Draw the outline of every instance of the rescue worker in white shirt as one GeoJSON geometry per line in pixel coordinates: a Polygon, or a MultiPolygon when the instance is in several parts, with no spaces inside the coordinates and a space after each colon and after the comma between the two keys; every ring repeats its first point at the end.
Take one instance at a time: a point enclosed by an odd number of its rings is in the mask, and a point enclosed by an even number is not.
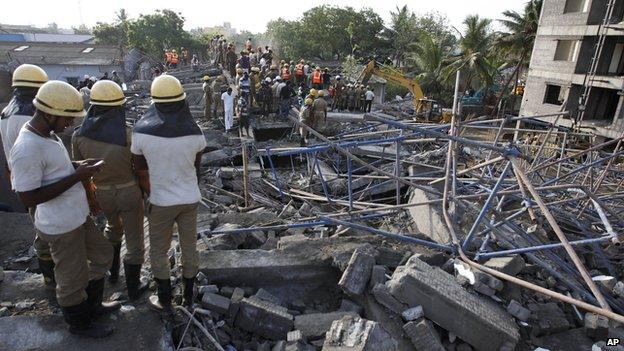
{"type": "Polygon", "coordinates": [[[113,257],[113,248],[97,228],[89,215],[89,205],[85,190],[87,181],[101,169],[101,160],[86,160],[72,163],[65,147],[57,135],[73,124],[74,118],[84,117],[83,102],[77,90],[69,84],[59,81],[50,81],[41,86],[33,102],[37,110],[33,118],[22,129],[10,153],[10,163],[13,187],[26,207],[37,207],[34,218],[37,235],[50,245],[51,255],[55,265],[56,291],[57,299],[71,333],[97,338],[106,336],[114,332],[111,326],[93,322],[94,318],[121,308],[119,303],[102,303],[106,273],[110,268],[113,257]]]}
{"type": "MultiPolygon", "coordinates": [[[[48,77],[44,70],[37,66],[28,64],[22,64],[14,71],[12,79],[13,97],[7,106],[5,107],[0,115],[0,136],[2,140],[3,148],[7,162],[3,167],[9,176],[6,178],[10,180],[10,171],[8,165],[10,151],[24,124],[30,121],[35,111],[33,100],[38,90],[44,83],[48,81],[48,77]]],[[[54,278],[54,263],[50,254],[50,249],[48,244],[36,236],[33,245],[38,258],[39,268],[43,276],[46,289],[54,290],[56,285],[54,278]]],[[[29,208],[29,212],[33,217],[34,213],[34,208],[29,208]]]]}
{"type": "Polygon", "coordinates": [[[133,129],[131,151],[139,176],[139,183],[143,191],[148,197],[147,214],[149,225],[150,253],[151,266],[158,290],[157,296],[150,296],[150,306],[162,312],[168,320],[173,316],[171,276],[171,269],[167,254],[171,245],[174,224],[177,224],[181,253],[181,261],[184,286],[183,293],[183,305],[192,306],[194,291],[194,283],[198,270],[198,254],[196,246],[197,232],[197,212],[201,194],[198,185],[201,157],[206,144],[202,131],[195,122],[186,100],[186,95],[180,82],[174,76],[164,75],[154,79],[151,88],[152,103],[144,115],[135,125],[133,129]]]}
{"type": "Polygon", "coordinates": [[[112,81],[104,81],[94,83],[91,93],[91,106],[80,128],[75,131],[72,137],[72,151],[74,159],[103,159],[105,163],[101,171],[92,178],[96,188],[96,197],[107,219],[104,233],[114,249],[113,263],[110,270],[109,281],[113,283],[117,282],[119,275],[122,238],[125,236],[127,250],[124,259],[124,271],[129,300],[134,301],[148,288],[148,284],[141,284],[140,278],[144,255],[143,203],[141,190],[138,185],[132,163],[130,148],[130,131],[126,127],[124,104],[126,99],[120,87],[112,81]]]}
{"type": "Polygon", "coordinates": [[[375,97],[375,95],[373,91],[371,90],[370,86],[368,86],[366,87],[365,98],[365,103],[364,112],[366,112],[370,113],[371,111],[372,103],[375,97]]]}

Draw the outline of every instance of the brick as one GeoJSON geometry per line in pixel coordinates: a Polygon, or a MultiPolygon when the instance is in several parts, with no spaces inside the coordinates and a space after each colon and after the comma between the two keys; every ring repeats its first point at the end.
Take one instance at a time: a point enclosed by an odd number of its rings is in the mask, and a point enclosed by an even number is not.
{"type": "Polygon", "coordinates": [[[252,297],[243,299],[240,304],[240,309],[236,317],[235,324],[238,327],[249,332],[254,333],[271,340],[285,340],[288,332],[292,330],[293,326],[293,316],[283,307],[252,297]]]}
{"type": "Polygon", "coordinates": [[[441,342],[439,335],[431,322],[423,318],[420,322],[412,321],[404,325],[403,328],[405,332],[417,350],[430,351],[445,351],[445,349],[441,342]]]}
{"type": "Polygon", "coordinates": [[[213,293],[204,293],[202,299],[202,306],[205,308],[220,314],[227,314],[230,306],[230,299],[213,293]]]}
{"type": "Polygon", "coordinates": [[[301,330],[294,330],[287,333],[287,342],[296,342],[300,340],[303,340],[304,338],[303,334],[301,330]]]}
{"type": "Polygon", "coordinates": [[[295,316],[294,323],[294,328],[300,330],[305,338],[308,340],[312,340],[322,338],[329,329],[334,321],[340,319],[345,316],[358,316],[352,312],[344,312],[336,311],[338,312],[306,314],[295,316]]]}
{"type": "Polygon", "coordinates": [[[338,284],[338,285],[347,295],[360,295],[363,293],[370,278],[374,263],[375,263],[375,258],[371,255],[358,248],[354,251],[348,264],[338,284]]]}
{"type": "Polygon", "coordinates": [[[198,293],[201,294],[209,293],[213,293],[215,294],[219,292],[219,288],[215,285],[203,285],[198,287],[198,293]]]}
{"type": "Polygon", "coordinates": [[[230,305],[228,313],[228,324],[233,325],[236,317],[240,308],[240,303],[244,297],[245,293],[243,289],[236,287],[233,291],[231,296],[230,305]]]}
{"type": "Polygon", "coordinates": [[[606,340],[608,336],[609,332],[609,321],[606,317],[599,315],[591,313],[586,313],[584,317],[584,325],[585,331],[587,336],[595,340],[606,340]]]}
{"type": "Polygon", "coordinates": [[[399,267],[394,272],[392,277],[385,285],[392,296],[401,303],[408,306],[414,306],[421,305],[427,318],[454,334],[478,350],[497,350],[506,342],[517,343],[520,337],[517,325],[508,312],[490,300],[468,292],[458,284],[453,276],[436,267],[432,267],[415,257],[411,257],[405,266],[399,267]]]}
{"type": "Polygon", "coordinates": [[[363,319],[358,316],[346,316],[341,319],[333,322],[330,329],[326,334],[325,340],[322,350],[327,351],[396,351],[398,346],[397,342],[392,337],[381,325],[376,322],[363,319]]]}
{"type": "Polygon", "coordinates": [[[521,304],[514,300],[511,300],[507,308],[507,310],[511,315],[515,317],[519,320],[522,321],[526,321],[529,319],[531,312],[530,310],[522,306],[521,304]]]}
{"type": "Polygon", "coordinates": [[[523,258],[519,255],[515,255],[510,257],[500,257],[492,258],[485,262],[484,266],[491,268],[504,273],[510,275],[514,276],[521,272],[525,266],[525,262],[523,258]]]}
{"type": "Polygon", "coordinates": [[[399,301],[389,292],[388,287],[384,284],[379,284],[374,287],[372,291],[373,295],[377,301],[380,304],[398,315],[402,313],[408,306],[404,304],[399,301]]]}
{"type": "Polygon", "coordinates": [[[402,316],[405,321],[408,322],[417,320],[424,317],[424,312],[422,306],[417,306],[406,310],[402,312],[402,316]]]}

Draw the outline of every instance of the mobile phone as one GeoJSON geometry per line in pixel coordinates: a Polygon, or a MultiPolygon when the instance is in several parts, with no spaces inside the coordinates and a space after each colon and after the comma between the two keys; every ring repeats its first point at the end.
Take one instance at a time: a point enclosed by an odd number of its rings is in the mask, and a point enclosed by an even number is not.
{"type": "Polygon", "coordinates": [[[97,167],[101,166],[105,164],[105,161],[103,160],[101,160],[92,165],[93,167],[97,167]]]}

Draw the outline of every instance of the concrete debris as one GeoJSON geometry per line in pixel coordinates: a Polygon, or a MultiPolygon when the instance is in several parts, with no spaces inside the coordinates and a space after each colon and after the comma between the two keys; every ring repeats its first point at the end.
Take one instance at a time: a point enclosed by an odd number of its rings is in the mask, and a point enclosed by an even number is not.
{"type": "Polygon", "coordinates": [[[525,308],[516,301],[512,300],[509,304],[507,308],[507,311],[513,316],[519,320],[522,321],[526,322],[529,318],[531,314],[531,312],[529,309],[525,308]]]}
{"type": "Polygon", "coordinates": [[[510,257],[499,257],[490,259],[484,263],[484,266],[488,267],[509,275],[515,276],[523,270],[525,266],[525,262],[523,258],[519,255],[515,255],[510,257]]]}
{"type": "Polygon", "coordinates": [[[409,322],[418,320],[424,317],[424,312],[422,306],[416,306],[403,311],[401,315],[406,322],[409,322]]]}
{"type": "Polygon", "coordinates": [[[349,295],[359,295],[363,293],[370,278],[374,263],[375,263],[375,258],[364,250],[356,249],[352,255],[348,265],[341,278],[338,285],[343,291],[349,295]]]}
{"type": "Polygon", "coordinates": [[[584,317],[584,326],[587,336],[595,340],[606,340],[608,336],[609,332],[609,321],[606,317],[599,315],[591,313],[586,313],[584,317]]]}
{"type": "Polygon", "coordinates": [[[294,317],[284,308],[274,304],[253,297],[251,298],[244,298],[240,303],[240,309],[236,317],[235,324],[242,329],[259,335],[272,340],[279,340],[286,339],[288,332],[292,330],[294,323],[294,317]]]}
{"type": "Polygon", "coordinates": [[[531,312],[535,315],[537,322],[533,329],[533,334],[538,336],[543,335],[553,334],[564,331],[571,328],[571,324],[564,313],[555,302],[550,302],[548,303],[530,304],[528,307],[531,312]]]}
{"type": "Polygon", "coordinates": [[[202,297],[202,305],[203,307],[220,314],[224,315],[228,313],[230,306],[230,299],[217,294],[211,293],[204,293],[202,297]]]}
{"type": "Polygon", "coordinates": [[[294,327],[299,330],[307,340],[315,340],[323,337],[330,328],[333,322],[340,319],[345,316],[357,316],[357,314],[350,312],[331,312],[329,313],[323,313],[307,314],[296,316],[294,320],[294,327]]]}
{"type": "Polygon", "coordinates": [[[326,338],[323,347],[323,351],[342,351],[346,350],[363,351],[397,351],[397,342],[376,322],[363,319],[357,316],[346,316],[333,322],[330,329],[326,334],[326,338]]]}
{"type": "Polygon", "coordinates": [[[432,323],[425,319],[418,321],[411,321],[404,325],[403,329],[410,339],[417,350],[440,351],[444,351],[445,349],[441,342],[440,337],[432,323]]]}

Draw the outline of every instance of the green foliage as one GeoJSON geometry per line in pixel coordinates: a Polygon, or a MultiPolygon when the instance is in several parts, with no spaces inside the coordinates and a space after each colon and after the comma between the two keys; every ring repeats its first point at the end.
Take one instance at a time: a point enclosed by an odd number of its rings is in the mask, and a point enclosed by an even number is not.
{"type": "Polygon", "coordinates": [[[405,95],[410,92],[409,91],[408,89],[394,82],[390,81],[388,81],[386,85],[385,96],[386,101],[392,101],[397,96],[405,97],[405,95]]]}
{"type": "Polygon", "coordinates": [[[180,14],[173,11],[165,9],[166,10],[157,10],[154,14],[142,15],[137,19],[129,23],[128,30],[128,42],[130,46],[135,47],[151,55],[158,57],[162,56],[163,50],[171,48],[177,48],[180,46],[189,46],[191,43],[191,35],[183,29],[185,19],[180,14]]]}
{"type": "Polygon", "coordinates": [[[129,21],[125,9],[120,9],[116,14],[116,20],[112,23],[105,23],[97,22],[93,29],[93,34],[97,43],[109,45],[117,45],[125,49],[128,45],[128,31],[129,21]]]}
{"type": "Polygon", "coordinates": [[[408,71],[415,75],[415,79],[421,86],[426,96],[430,98],[447,102],[449,98],[448,90],[451,90],[451,85],[444,73],[444,65],[449,56],[449,52],[450,48],[443,46],[440,42],[441,39],[435,37],[434,34],[422,33],[419,37],[419,41],[410,46],[411,52],[409,52],[406,59],[408,71]]]}
{"type": "Polygon", "coordinates": [[[92,30],[84,24],[79,25],[81,26],[76,27],[72,27],[72,31],[73,30],[75,34],[83,34],[88,35],[92,34],[92,30]]]}

